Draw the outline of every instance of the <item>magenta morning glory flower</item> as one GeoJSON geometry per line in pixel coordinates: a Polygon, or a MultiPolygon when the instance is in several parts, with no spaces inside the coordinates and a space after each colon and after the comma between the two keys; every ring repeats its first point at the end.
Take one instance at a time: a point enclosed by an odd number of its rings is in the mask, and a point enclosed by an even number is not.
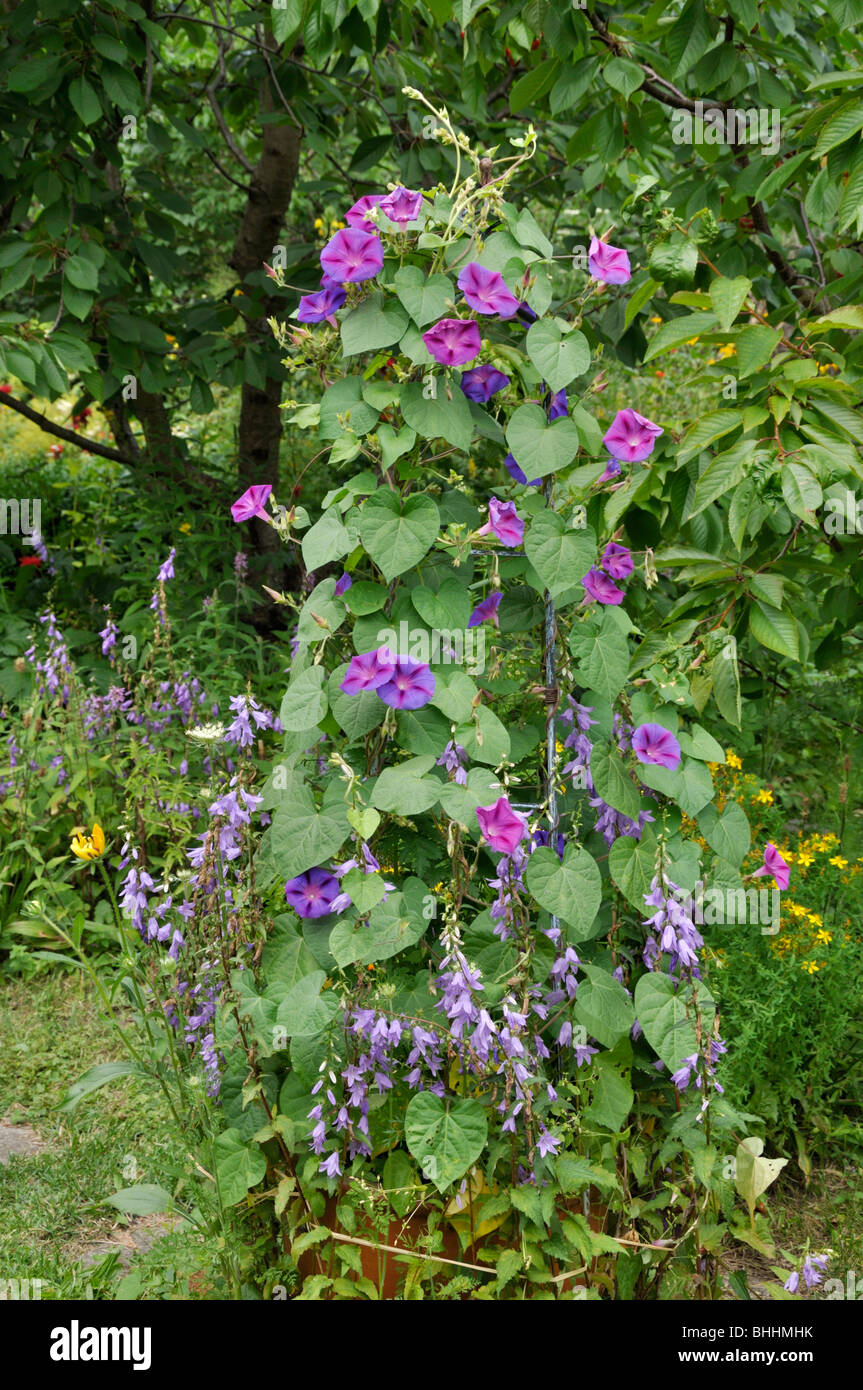
{"type": "Polygon", "coordinates": [[[462,269],[457,281],[458,287],[462,292],[469,307],[479,313],[507,318],[516,313],[519,307],[519,301],[507,287],[501,274],[487,269],[475,262],[471,262],[462,269]]]}
{"type": "Polygon", "coordinates": [[[581,581],[590,599],[595,600],[603,604],[614,605],[620,604],[625,596],[624,591],[615,586],[611,579],[599,569],[592,567],[583,577],[581,581]]]}
{"type": "Polygon", "coordinates": [[[493,496],[489,502],[489,520],[477,531],[477,535],[494,534],[505,546],[512,548],[521,544],[524,536],[524,523],[517,513],[515,505],[512,501],[503,502],[493,496]]]}
{"type": "Polygon", "coordinates": [[[483,836],[492,848],[506,854],[511,854],[527,833],[527,827],[524,818],[513,811],[506,797],[501,796],[492,807],[476,807],[476,813],[483,836]]]}
{"type": "Polygon", "coordinates": [[[605,549],[600,563],[603,570],[613,578],[618,580],[626,578],[633,573],[634,567],[630,551],[625,547],[610,541],[605,549]]]}
{"type": "Polygon", "coordinates": [[[487,403],[491,396],[504,389],[510,382],[509,377],[488,364],[483,364],[462,374],[460,385],[464,394],[468,399],[478,403],[487,403]]]}
{"type": "Polygon", "coordinates": [[[231,506],[232,519],[238,524],[255,516],[265,519],[270,519],[265,509],[265,504],[272,491],[272,484],[251,485],[231,506]]]}
{"type": "Polygon", "coordinates": [[[395,709],[417,709],[427,704],[435,693],[435,681],[428,664],[416,661],[409,657],[397,656],[395,663],[395,668],[392,677],[377,687],[377,694],[384,703],[395,709]]]}
{"type": "MultiPolygon", "coordinates": [[[[528,481],[524,472],[518,464],[512,453],[508,453],[504,459],[504,465],[512,478],[517,482],[528,486],[528,481]]],[[[530,482],[529,486],[540,486],[543,479],[535,479],[530,482]]]]}
{"type": "Polygon", "coordinates": [[[368,233],[377,231],[376,225],[368,216],[369,211],[374,207],[382,202],[385,195],[378,195],[368,194],[359,198],[345,214],[345,219],[349,226],[356,228],[368,233]]]}
{"type": "Polygon", "coordinates": [[[588,264],[591,277],[601,282],[609,284],[625,284],[631,279],[630,261],[626,251],[612,246],[594,236],[589,247],[588,264]]]}
{"type": "Polygon", "coordinates": [[[316,292],[300,298],[297,314],[297,320],[302,323],[317,323],[329,318],[335,311],[343,306],[346,300],[346,292],[342,285],[324,275],[321,282],[321,288],[316,292]]]}
{"type": "Polygon", "coordinates": [[[609,452],[617,459],[628,462],[640,462],[648,458],[655,446],[656,438],[664,432],[661,428],[634,410],[628,408],[618,412],[603,441],[609,452]]]}
{"type": "Polygon", "coordinates": [[[404,225],[415,220],[418,216],[422,203],[422,192],[413,192],[399,185],[394,191],[381,199],[380,204],[381,211],[394,223],[404,225]]]}
{"type": "Polygon", "coordinates": [[[461,319],[443,319],[422,335],[423,342],[433,358],[442,365],[460,365],[472,360],[478,355],[481,349],[481,336],[477,325],[473,320],[461,319]]]}
{"type": "Polygon", "coordinates": [[[499,627],[498,610],[503,595],[499,590],[493,592],[474,609],[468,621],[468,628],[475,627],[486,621],[491,621],[495,627],[499,627]]]}
{"type": "Polygon", "coordinates": [[[764,852],[764,860],[762,866],[754,873],[753,877],[772,876],[780,890],[788,889],[790,877],[790,867],[772,843],[768,843],[764,852]]]}
{"type": "Polygon", "coordinates": [[[347,227],[337,231],[321,252],[320,261],[323,271],[333,280],[340,283],[348,282],[353,283],[362,282],[372,278],[383,268],[383,246],[378,236],[354,227],[347,227]]]}
{"type": "Polygon", "coordinates": [[[396,665],[396,658],[388,648],[383,647],[371,652],[358,654],[352,657],[348,670],[340,686],[341,691],[349,695],[356,695],[363,691],[377,688],[392,678],[396,665]]]}
{"type": "Polygon", "coordinates": [[[285,886],[285,896],[289,904],[301,918],[310,919],[323,917],[339,909],[332,906],[341,895],[339,882],[332,874],[318,866],[288,881],[285,886]]]}
{"type": "Polygon", "coordinates": [[[658,765],[670,770],[677,768],[681,760],[681,750],[678,741],[670,731],[659,725],[650,723],[639,725],[632,736],[632,748],[641,763],[658,765]]]}
{"type": "Polygon", "coordinates": [[[344,572],[337,582],[334,589],[334,596],[340,597],[351,587],[353,582],[349,573],[344,572]]]}

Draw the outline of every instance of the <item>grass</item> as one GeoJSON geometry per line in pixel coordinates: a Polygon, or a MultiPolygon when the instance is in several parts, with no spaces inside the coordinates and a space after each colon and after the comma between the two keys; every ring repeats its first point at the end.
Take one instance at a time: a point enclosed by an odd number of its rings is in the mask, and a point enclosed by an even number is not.
{"type": "MultiPolygon", "coordinates": [[[[88,1270],[81,1262],[89,1247],[114,1238],[127,1219],[103,1203],[113,1192],[136,1183],[155,1183],[172,1188],[170,1174],[181,1170],[186,1158],[168,1123],[168,1113],[160,1094],[144,1082],[127,1078],[90,1095],[69,1115],[57,1112],[65,1090],[93,1063],[114,1060],[121,1055],[92,986],[81,975],[52,972],[26,981],[0,981],[0,1054],[5,1059],[0,1080],[0,1123],[25,1123],[37,1131],[46,1146],[38,1155],[11,1158],[8,1166],[0,1166],[0,1278],[42,1279],[42,1298],[117,1297],[120,1272],[113,1254],[88,1270]]],[[[183,1263],[201,1268],[201,1250],[188,1234],[173,1234],[140,1260],[145,1279],[138,1278],[155,1297],[183,1296],[183,1263]],[[165,1267],[177,1276],[165,1280],[165,1267]]],[[[128,1297],[136,1283],[134,1274],[118,1290],[128,1297]]]]}

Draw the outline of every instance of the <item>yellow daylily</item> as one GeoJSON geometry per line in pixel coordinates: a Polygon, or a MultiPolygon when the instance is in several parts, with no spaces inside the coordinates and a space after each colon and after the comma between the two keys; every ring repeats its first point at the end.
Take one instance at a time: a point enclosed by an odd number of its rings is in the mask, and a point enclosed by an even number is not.
{"type": "Polygon", "coordinates": [[[89,861],[99,857],[103,854],[106,846],[106,841],[104,832],[98,823],[94,823],[91,835],[86,835],[80,828],[73,832],[71,850],[80,859],[89,861]]]}

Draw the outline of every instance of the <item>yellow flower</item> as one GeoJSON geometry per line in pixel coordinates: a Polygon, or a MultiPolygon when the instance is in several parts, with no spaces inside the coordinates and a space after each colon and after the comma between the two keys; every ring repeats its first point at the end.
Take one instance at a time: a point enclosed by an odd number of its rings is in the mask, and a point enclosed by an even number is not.
{"type": "Polygon", "coordinates": [[[736,769],[740,769],[742,766],[742,760],[732,749],[726,749],[726,760],[729,767],[736,769]]]}
{"type": "Polygon", "coordinates": [[[792,903],[787,903],[786,907],[792,916],[800,918],[807,916],[807,909],[800,904],[792,903]]]}
{"type": "Polygon", "coordinates": [[[468,466],[468,473],[470,477],[474,477],[476,473],[476,466],[475,462],[473,458],[469,458],[467,468],[468,466]]]}
{"type": "Polygon", "coordinates": [[[313,225],[315,230],[319,232],[323,231],[325,224],[321,218],[316,218],[313,225]]]}
{"type": "Polygon", "coordinates": [[[832,934],[823,928],[816,933],[815,940],[827,944],[832,941],[832,934]]]}
{"type": "Polygon", "coordinates": [[[830,858],[829,863],[841,869],[848,867],[849,862],[840,856],[838,855],[830,858]]]}
{"type": "Polygon", "coordinates": [[[169,334],[165,334],[165,340],[170,343],[174,343],[178,340],[174,336],[169,334]]]}
{"type": "Polygon", "coordinates": [[[77,828],[73,833],[71,848],[73,853],[82,860],[92,860],[101,856],[105,849],[106,842],[104,832],[97,822],[93,824],[92,835],[88,836],[82,830],[77,828]]]}
{"type": "Polygon", "coordinates": [[[699,341],[697,336],[689,340],[686,340],[686,345],[694,345],[699,341]]]}
{"type": "Polygon", "coordinates": [[[185,534],[189,534],[191,531],[191,523],[185,522],[179,525],[178,529],[185,534]]]}
{"type": "Polygon", "coordinates": [[[661,324],[662,320],[660,316],[655,315],[650,317],[650,323],[655,324],[661,324]]]}
{"type": "Polygon", "coordinates": [[[733,344],[724,344],[719,350],[719,355],[722,359],[736,354],[736,346],[733,344]]]}
{"type": "Polygon", "coordinates": [[[767,805],[772,805],[774,800],[772,789],[762,789],[756,794],[755,800],[760,803],[767,805]]]}
{"type": "Polygon", "coordinates": [[[338,230],[342,229],[347,225],[343,222],[332,218],[330,225],[331,230],[338,230]]]}
{"type": "Polygon", "coordinates": [[[819,928],[823,926],[823,921],[820,915],[816,913],[808,913],[808,920],[810,924],[819,927],[819,928]]]}
{"type": "Polygon", "coordinates": [[[819,964],[814,961],[802,962],[802,969],[807,973],[812,974],[817,972],[820,968],[819,964]]]}
{"type": "Polygon", "coordinates": [[[797,857],[797,861],[800,866],[807,867],[811,865],[814,861],[813,855],[807,850],[801,850],[797,857]]]}

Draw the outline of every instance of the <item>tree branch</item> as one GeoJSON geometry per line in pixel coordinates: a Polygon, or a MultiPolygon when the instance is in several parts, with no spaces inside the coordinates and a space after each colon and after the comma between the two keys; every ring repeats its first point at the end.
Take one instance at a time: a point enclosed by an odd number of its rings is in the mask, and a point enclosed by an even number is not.
{"type": "Polygon", "coordinates": [[[134,468],[137,460],[116,450],[92,440],[56,424],[47,417],[40,414],[10,394],[3,391],[0,395],[0,403],[12,409],[40,427],[45,432],[71,443],[89,452],[126,465],[134,468]]]}

